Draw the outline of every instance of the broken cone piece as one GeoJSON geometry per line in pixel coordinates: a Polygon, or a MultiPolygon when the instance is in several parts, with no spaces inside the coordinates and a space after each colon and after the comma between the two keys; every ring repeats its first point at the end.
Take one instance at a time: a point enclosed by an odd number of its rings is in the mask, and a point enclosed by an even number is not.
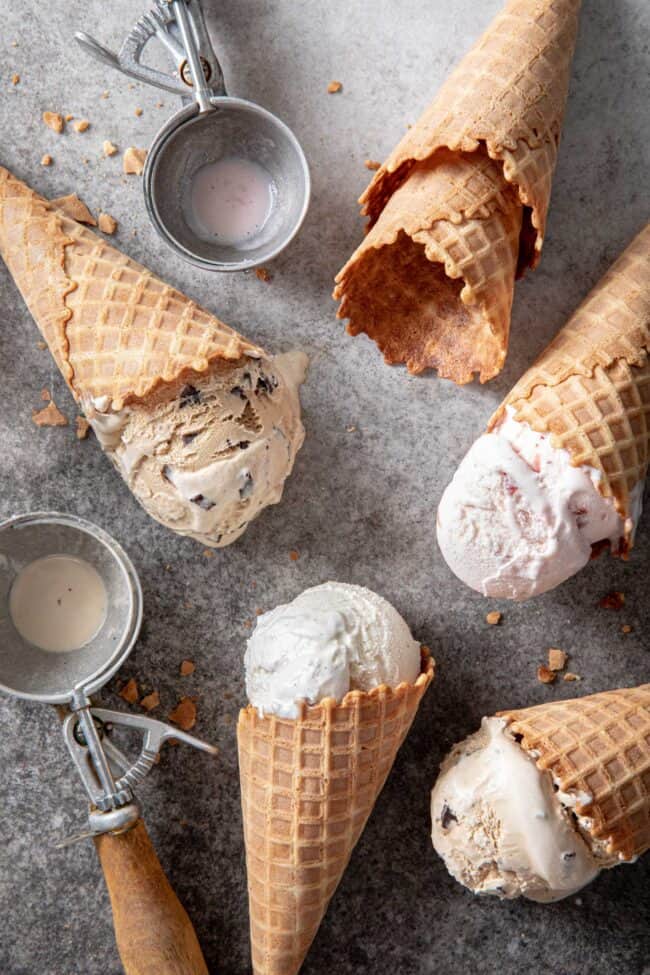
{"type": "Polygon", "coordinates": [[[192,729],[196,722],[196,717],[197,711],[194,699],[189,697],[183,697],[168,716],[169,720],[178,725],[181,730],[188,731],[192,729]]]}

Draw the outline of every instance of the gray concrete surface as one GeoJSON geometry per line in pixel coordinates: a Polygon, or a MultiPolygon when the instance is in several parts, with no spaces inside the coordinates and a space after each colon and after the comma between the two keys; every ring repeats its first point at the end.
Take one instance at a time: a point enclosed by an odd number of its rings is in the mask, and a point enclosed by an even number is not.
{"type": "MultiPolygon", "coordinates": [[[[361,237],[355,199],[369,178],[363,160],[383,157],[501,4],[499,0],[374,0],[205,2],[231,92],[259,101],[283,117],[303,141],[313,172],[313,203],[301,236],[273,265],[270,285],[251,274],[215,277],[174,258],[147,224],[138,178],[121,178],[121,156],[102,158],[101,142],[146,146],[176,103],[87,60],[72,44],[72,31],[82,25],[114,47],[141,9],[137,0],[1,1],[0,160],[47,195],[77,191],[94,210],[105,209],[120,221],[116,243],[273,351],[300,345],[313,360],[303,399],[307,438],[281,505],[265,513],[237,544],[207,560],[200,547],[164,531],[138,507],[93,440],[78,443],[72,429],[36,430],[30,418],[46,385],[70,418],[76,409],[3,265],[0,269],[0,366],[2,378],[0,516],[41,508],[70,509],[103,525],[127,547],[142,577],[147,618],[138,646],[121,675],[160,692],[164,717],[183,693],[198,694],[198,732],[222,748],[216,763],[182,748],[170,749],[140,792],[151,832],[170,878],[194,920],[212,972],[239,975],[249,970],[246,893],[235,746],[235,719],[243,699],[242,652],[255,613],[329,577],[369,585],[393,601],[438,660],[439,672],[305,964],[305,975],[327,972],[426,975],[538,973],[558,975],[649,975],[650,859],[611,871],[570,901],[552,906],[475,899],[449,877],[428,842],[428,792],[446,748],[496,709],[642,682],[650,673],[647,637],[650,517],[641,525],[636,552],[627,564],[604,558],[553,593],[521,606],[489,604],[457,583],[440,558],[434,542],[435,504],[460,458],[501,397],[648,215],[648,37],[650,10],[646,0],[585,0],[544,255],[540,269],[517,286],[508,366],[495,383],[459,389],[434,377],[413,378],[383,365],[373,344],[344,334],[329,297],[333,275],[361,237]],[[549,645],[564,646],[583,682],[544,687],[534,675],[549,645]],[[46,108],[89,118],[89,131],[55,136],[39,120],[46,108]],[[621,613],[597,609],[599,597],[615,588],[627,594],[621,613]],[[495,607],[504,613],[502,626],[487,628],[484,614],[495,607]],[[177,676],[184,656],[197,662],[192,678],[177,676]],[[339,95],[325,93],[331,79],[344,82],[339,95]],[[49,170],[38,164],[44,152],[55,158],[49,170]]],[[[53,843],[84,823],[84,797],[66,754],[53,711],[6,699],[0,703],[0,967],[2,975],[118,975],[104,882],[90,843],[58,851],[53,843]]],[[[112,686],[101,695],[107,706],[123,706],[112,686]]]]}

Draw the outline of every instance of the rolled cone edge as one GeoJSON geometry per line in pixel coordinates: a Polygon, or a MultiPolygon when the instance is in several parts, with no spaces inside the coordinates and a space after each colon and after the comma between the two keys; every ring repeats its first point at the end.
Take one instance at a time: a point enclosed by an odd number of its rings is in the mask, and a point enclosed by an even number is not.
{"type": "Polygon", "coordinates": [[[516,188],[522,205],[528,209],[520,270],[538,263],[542,246],[578,24],[580,0],[509,0],[469,51],[459,61],[415,124],[409,128],[370,182],[359,201],[372,226],[389,199],[407,177],[412,166],[427,159],[444,147],[454,152],[472,152],[482,146],[493,159],[501,161],[505,178],[516,188]]]}
{"type": "Polygon", "coordinates": [[[448,154],[441,163],[414,172],[390,200],[378,221],[337,277],[333,297],[341,302],[336,317],[349,319],[348,331],[354,335],[364,332],[375,341],[388,364],[405,363],[412,374],[434,367],[440,376],[460,384],[470,382],[477,373],[482,383],[494,377],[502,369],[507,350],[523,208],[512,190],[503,180],[498,165],[483,155],[455,157],[448,154]]]}

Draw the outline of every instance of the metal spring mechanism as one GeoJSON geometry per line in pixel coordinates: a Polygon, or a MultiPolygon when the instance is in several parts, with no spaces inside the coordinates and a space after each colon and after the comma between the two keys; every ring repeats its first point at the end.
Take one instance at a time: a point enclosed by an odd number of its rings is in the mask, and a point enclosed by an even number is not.
{"type": "Polygon", "coordinates": [[[65,841],[62,846],[77,840],[104,832],[128,829],[140,816],[140,808],[132,790],[144,779],[155,763],[164,742],[172,738],[211,754],[217,754],[216,748],[197,738],[169,725],[146,716],[126,714],[106,709],[89,707],[81,698],[79,704],[65,719],[63,727],[64,739],[82,780],[86,792],[93,808],[89,817],[91,830],[65,841]],[[127,727],[145,733],[139,757],[132,763],[110,739],[109,734],[113,726],[127,727]]]}
{"type": "Polygon", "coordinates": [[[200,3],[196,0],[184,0],[180,4],[165,0],[156,0],[152,9],[140,17],[125,39],[118,53],[114,53],[85,32],[76,32],[75,39],[88,53],[126,75],[187,99],[193,94],[190,90],[194,87],[191,67],[186,56],[184,20],[191,34],[193,46],[198,52],[204,83],[208,83],[212,94],[226,95],[223,74],[209,37],[200,3]],[[175,64],[175,70],[171,75],[142,64],[143,53],[151,38],[157,38],[169,52],[175,64]]]}

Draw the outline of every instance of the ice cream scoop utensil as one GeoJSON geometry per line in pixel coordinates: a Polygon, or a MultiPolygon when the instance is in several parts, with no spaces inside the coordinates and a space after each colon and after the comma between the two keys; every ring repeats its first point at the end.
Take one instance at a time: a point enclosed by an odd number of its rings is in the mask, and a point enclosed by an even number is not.
{"type": "MultiPolygon", "coordinates": [[[[276,116],[255,103],[227,95],[220,63],[212,49],[199,0],[158,0],[153,9],[139,20],[116,55],[82,31],[75,38],[88,53],[131,77],[182,96],[183,107],[160,129],[148,151],[143,180],[146,209],[156,230],[174,251],[189,262],[206,269],[228,271],[251,269],[277,255],[293,239],[305,217],[310,197],[310,176],[303,150],[291,130],[276,116]],[[197,215],[192,189],[197,172],[220,162],[230,163],[234,160],[240,165],[240,181],[253,165],[268,179],[268,214],[238,240],[207,226],[197,215]],[[143,65],[142,57],[150,39],[157,38],[172,56],[176,68],[172,75],[143,65]]],[[[215,203],[223,215],[230,200],[215,203]]],[[[254,196],[254,182],[246,191],[254,196]]]]}
{"type": "Polygon", "coordinates": [[[91,803],[88,835],[94,838],[110,894],[118,949],[127,975],[208,975],[192,924],[163,873],[141,818],[141,808],[132,790],[152,768],[163,742],[171,737],[213,754],[217,749],[179,730],[145,716],[127,714],[91,706],[90,695],[106,684],[135,646],[142,619],[142,592],[134,566],[119,544],[100,528],[71,514],[37,512],[13,518],[0,524],[0,690],[21,699],[65,706],[69,711],[63,722],[64,737],[91,803]],[[12,586],[19,573],[33,561],[63,554],[89,563],[100,574],[107,591],[107,615],[95,636],[81,648],[63,653],[42,650],[23,639],[13,623],[8,607],[12,586]],[[132,763],[107,737],[113,726],[125,726],[145,733],[139,757],[132,763]]]}

